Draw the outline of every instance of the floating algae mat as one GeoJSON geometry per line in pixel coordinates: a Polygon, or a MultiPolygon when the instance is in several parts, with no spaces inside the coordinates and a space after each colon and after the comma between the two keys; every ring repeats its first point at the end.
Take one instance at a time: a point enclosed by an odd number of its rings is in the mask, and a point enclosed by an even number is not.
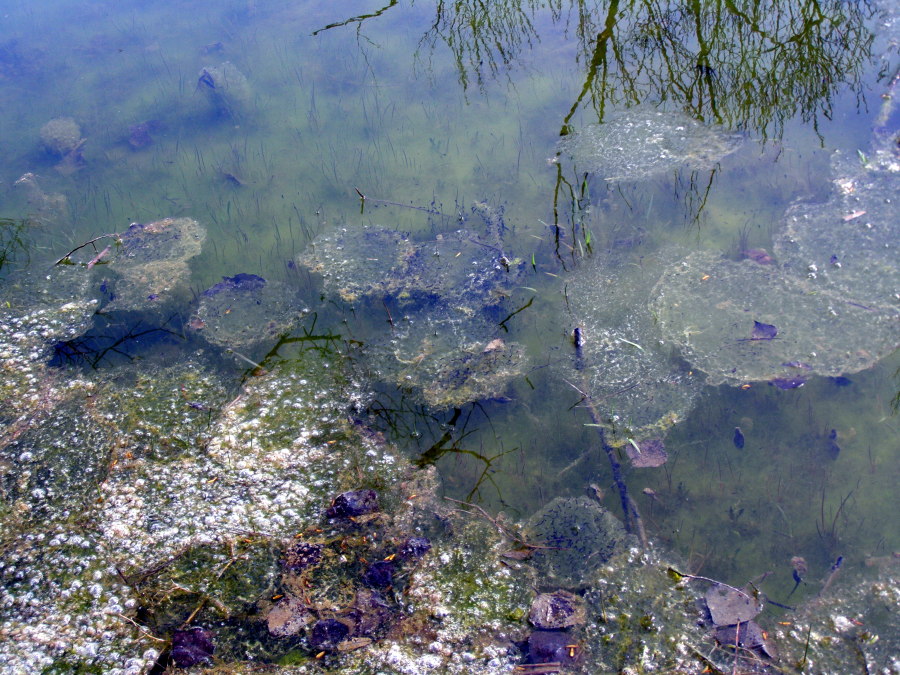
{"type": "Polygon", "coordinates": [[[500,397],[512,381],[524,372],[527,360],[521,345],[498,336],[497,324],[480,315],[471,316],[467,313],[444,307],[435,307],[422,312],[399,326],[390,336],[370,345],[365,359],[373,370],[371,374],[393,382],[399,387],[416,391],[427,404],[436,408],[457,407],[473,401],[500,397]]]}
{"type": "Polygon", "coordinates": [[[298,257],[298,263],[322,276],[325,290],[349,302],[365,298],[378,301],[385,297],[393,298],[403,305],[413,305],[439,299],[471,312],[500,302],[508,291],[520,280],[524,267],[522,260],[511,260],[505,256],[498,240],[492,237],[481,237],[464,229],[439,235],[434,240],[414,241],[407,235],[384,228],[364,227],[360,229],[343,228],[333,233],[327,233],[314,240],[308,251],[298,257]]]}
{"type": "Polygon", "coordinates": [[[798,204],[789,210],[775,240],[774,258],[748,259],[737,262],[709,252],[695,252],[668,268],[657,285],[651,307],[666,341],[677,346],[692,365],[706,373],[708,383],[772,380],[781,386],[799,385],[810,374],[836,376],[866,369],[897,348],[900,331],[900,269],[897,265],[900,222],[898,181],[900,163],[888,161],[883,164],[851,167],[840,161],[843,171],[834,182],[833,195],[823,204],[798,204]]]}
{"type": "Polygon", "coordinates": [[[264,342],[274,343],[280,335],[289,331],[299,313],[292,300],[292,292],[282,283],[264,279],[257,275],[240,273],[232,277],[227,277],[202,293],[198,302],[195,319],[190,325],[195,326],[207,341],[221,347],[251,347],[264,342]]]}
{"type": "Polygon", "coordinates": [[[106,308],[126,311],[151,310],[187,295],[190,272],[187,261],[200,254],[207,230],[195,220],[188,218],[166,218],[152,223],[134,223],[120,236],[121,248],[114,256],[110,267],[118,276],[110,282],[107,294],[110,300],[106,308]]]}
{"type": "Polygon", "coordinates": [[[500,396],[510,381],[523,372],[526,362],[522,347],[500,337],[498,308],[524,275],[524,263],[503,254],[500,222],[485,205],[477,204],[478,210],[489,226],[486,237],[463,230],[442,234],[431,240],[416,242],[404,234],[381,228],[344,229],[318,237],[297,262],[322,276],[324,289],[348,302],[363,301],[383,305],[391,321],[391,334],[368,345],[364,355],[369,376],[394,382],[398,387],[417,390],[425,402],[437,408],[454,407],[476,400],[500,396]]]}
{"type": "Polygon", "coordinates": [[[683,166],[692,170],[712,169],[720,159],[736,150],[741,144],[742,136],[714,129],[678,112],[667,112],[637,108],[613,113],[600,124],[588,125],[565,136],[558,144],[558,153],[570,157],[578,169],[608,180],[636,180],[667,172],[683,166]]]}
{"type": "MultiPolygon", "coordinates": [[[[664,435],[672,425],[685,418],[693,406],[702,384],[688,369],[675,350],[664,343],[646,302],[652,287],[652,275],[637,276],[629,273],[628,268],[612,265],[608,258],[598,255],[581,267],[568,283],[568,299],[577,343],[573,359],[564,361],[564,377],[590,397],[594,407],[603,417],[602,422],[622,435],[615,444],[625,443],[625,439],[648,440],[664,435]]],[[[657,265],[648,258],[645,262],[650,269],[657,265]]]]}

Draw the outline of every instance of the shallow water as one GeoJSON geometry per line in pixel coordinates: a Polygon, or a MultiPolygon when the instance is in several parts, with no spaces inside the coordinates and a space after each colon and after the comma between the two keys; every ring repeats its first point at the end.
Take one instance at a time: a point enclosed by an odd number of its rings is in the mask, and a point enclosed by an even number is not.
{"type": "MultiPolygon", "coordinates": [[[[437,467],[445,494],[522,522],[558,496],[583,496],[591,483],[603,490],[603,505],[621,518],[620,487],[626,483],[653,544],[681,558],[691,571],[739,585],[770,571],[761,588],[773,599],[786,598],[794,584],[790,559],[802,555],[818,580],[841,555],[848,574],[900,548],[900,524],[895,517],[900,425],[895,405],[899,384],[896,229],[898,119],[889,97],[897,67],[898,7],[829,2],[823,11],[842,20],[808,24],[798,39],[786,26],[803,24],[802,9],[786,2],[767,11],[760,31],[745,31],[745,19],[712,3],[695,24],[687,6],[616,2],[596,7],[577,2],[458,4],[257,3],[252,1],[182,6],[121,2],[16,4],[6,9],[0,55],[0,214],[4,220],[0,277],[5,318],[72,297],[98,300],[70,322],[77,324],[99,307],[86,334],[50,331],[52,367],[33,376],[96,390],[164,381],[172,400],[140,399],[154,413],[152,430],[140,427],[141,408],[114,420],[188,448],[214,424],[214,413],[263,370],[289,361],[304,374],[293,351],[315,345],[319,368],[346,371],[314,396],[326,437],[332,430],[327,405],[382,433],[408,460],[437,467]],[[782,389],[766,381],[701,372],[690,351],[705,343],[693,317],[675,338],[659,329],[660,279],[695,252],[756,266],[746,251],[773,248],[792,205],[828,202],[842,176],[866,185],[874,171],[886,205],[872,224],[889,234],[867,259],[880,270],[879,297],[856,303],[851,281],[836,286],[859,315],[838,324],[840,349],[852,354],[837,372],[785,365],[784,377],[804,377],[803,387],[782,389]],[[80,249],[94,237],[171,217],[195,220],[207,233],[198,254],[173,262],[116,308],[116,269],[129,266],[111,237],[80,249]],[[621,167],[608,152],[595,162],[591,146],[570,153],[575,132],[634,111],[642,123],[661,110],[658,135],[682,134],[665,147],[682,154],[657,164],[638,138],[624,133],[621,167]],[[422,262],[399,274],[385,237],[337,270],[303,264],[337,230],[361,231],[364,226],[398,231],[422,262]],[[198,314],[196,300],[227,276],[257,274],[279,291],[267,316],[264,292],[198,314]],[[424,395],[441,373],[453,379],[468,367],[503,383],[479,388],[480,400],[424,395]],[[85,143],[67,157],[47,147],[40,129],[60,116],[75,119],[85,143]],[[629,468],[626,447],[649,438],[664,438],[669,461],[659,468],[629,468]],[[429,243],[436,239],[468,245],[469,266],[429,267],[429,257],[461,255],[429,243]],[[69,253],[88,290],[54,276],[53,264],[69,253]],[[485,356],[498,339],[521,350],[501,367],[485,356]],[[617,482],[597,435],[601,427],[623,467],[617,482]],[[695,139],[680,119],[704,123],[695,139]],[[451,274],[473,292],[454,294],[451,274]],[[229,316],[228,330],[203,324],[229,316]],[[49,291],[35,281],[50,273],[49,291]]],[[[3,416],[5,538],[24,528],[13,508],[24,492],[52,485],[53,499],[40,497],[42,518],[65,521],[54,509],[78,510],[111,458],[94,456],[82,481],[38,477],[15,486],[16,462],[5,449],[23,435],[10,412],[3,416]]],[[[802,287],[781,306],[745,307],[746,325],[716,325],[742,359],[754,320],[806,328],[809,295],[820,291],[802,287]]],[[[83,447],[85,432],[62,404],[34,443],[83,447]]],[[[12,375],[2,391],[18,415],[39,385],[12,375]]],[[[264,439],[266,414],[292,403],[258,393],[262,413],[247,422],[264,439]]],[[[864,224],[848,207],[828,220],[834,229],[864,224]]],[[[827,320],[809,349],[829,350],[827,320]]],[[[268,525],[289,528],[291,515],[268,525]]]]}

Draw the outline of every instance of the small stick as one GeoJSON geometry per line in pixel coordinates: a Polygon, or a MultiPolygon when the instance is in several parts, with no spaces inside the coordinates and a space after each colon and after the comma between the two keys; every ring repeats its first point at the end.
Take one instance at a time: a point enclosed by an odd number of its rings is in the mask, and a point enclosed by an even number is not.
{"type": "Polygon", "coordinates": [[[141,631],[142,635],[145,637],[158,642],[164,643],[168,642],[168,640],[156,637],[147,631],[145,627],[141,626],[132,619],[131,618],[119,613],[114,613],[113,615],[131,623],[132,624],[141,631]]]}
{"type": "Polygon", "coordinates": [[[695,579],[704,581],[728,588],[742,595],[749,600],[753,600],[754,598],[744,591],[726,583],[702,576],[683,573],[672,567],[669,567],[668,570],[678,576],[690,579],[695,579]]]}
{"type": "Polygon", "coordinates": [[[363,194],[358,188],[353,188],[359,196],[362,204],[363,204],[367,201],[386,205],[413,209],[437,215],[443,215],[441,212],[433,208],[430,208],[380,199],[370,198],[363,194]]]}
{"type": "Polygon", "coordinates": [[[843,560],[843,556],[838,556],[831,568],[830,574],[826,579],[823,586],[818,595],[820,596],[826,592],[840,570],[843,560]]]}
{"type": "MultiPolygon", "coordinates": [[[[102,239],[112,237],[119,238],[121,235],[117,233],[107,233],[109,234],[104,234],[87,241],[71,250],[66,254],[54,262],[54,266],[62,263],[67,260],[72,254],[89,245],[91,245],[102,239]]],[[[95,259],[98,260],[102,255],[95,259]]]]}
{"type": "Polygon", "coordinates": [[[382,297],[382,303],[384,307],[388,317],[388,321],[393,331],[395,326],[391,313],[385,300],[382,297]]]}

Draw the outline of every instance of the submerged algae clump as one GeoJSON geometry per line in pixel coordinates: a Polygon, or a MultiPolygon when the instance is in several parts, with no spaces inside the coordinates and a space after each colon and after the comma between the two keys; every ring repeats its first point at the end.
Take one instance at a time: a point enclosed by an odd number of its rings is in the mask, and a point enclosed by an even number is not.
{"type": "Polygon", "coordinates": [[[394,382],[399,388],[414,388],[428,405],[438,408],[461,406],[471,401],[500,397],[514,379],[522,374],[527,363],[523,347],[517,343],[496,337],[496,325],[481,315],[472,316],[441,307],[435,307],[421,312],[415,319],[403,323],[387,338],[373,344],[367,352],[366,364],[374,377],[394,382]]]}
{"type": "MultiPolygon", "coordinates": [[[[707,252],[695,252],[667,269],[657,284],[650,305],[666,341],[679,347],[690,364],[704,371],[710,384],[768,379],[777,385],[794,386],[797,367],[809,374],[836,376],[866,369],[897,348],[900,331],[900,267],[896,266],[900,233],[900,167],[895,134],[879,126],[873,134],[872,160],[860,154],[861,163],[849,161],[837,152],[831,161],[835,177],[830,197],[823,203],[799,203],[789,209],[774,239],[774,260],[763,250],[738,263],[707,252]],[[764,334],[753,328],[760,325],[768,326],[764,334]]],[[[891,118],[895,97],[887,95],[878,121],[886,125],[891,118]]]]}
{"type": "Polygon", "coordinates": [[[490,231],[486,237],[464,230],[440,234],[433,240],[414,241],[407,235],[383,228],[364,227],[359,229],[342,228],[335,232],[321,235],[310,246],[309,250],[297,257],[299,264],[321,275],[326,292],[339,295],[344,301],[393,299],[404,311],[414,311],[430,303],[442,303],[459,311],[471,313],[499,303],[513,286],[520,281],[525,266],[521,260],[512,260],[504,254],[499,236],[490,231]]]}
{"type": "Polygon", "coordinates": [[[842,177],[834,181],[833,195],[823,204],[798,204],[789,210],[775,239],[776,262],[763,265],[751,259],[735,262],[708,252],[695,252],[668,269],[658,283],[650,306],[667,341],[678,346],[689,362],[706,373],[709,384],[794,377],[799,367],[806,374],[837,376],[866,369],[897,348],[900,331],[900,269],[896,265],[900,226],[898,207],[900,163],[888,160],[857,167],[838,162],[842,177]],[[766,336],[753,331],[756,324],[771,326],[766,336]]]}
{"type": "Polygon", "coordinates": [[[595,571],[604,564],[627,543],[627,536],[622,523],[596,502],[586,497],[568,498],[558,497],[532,516],[526,527],[530,539],[539,543],[541,547],[534,552],[533,561],[541,577],[568,586],[579,586],[594,576],[595,571]]]}
{"type": "Polygon", "coordinates": [[[826,293],[814,293],[809,284],[772,265],[761,265],[749,260],[735,262],[710,252],[695,252],[668,270],[660,280],[651,306],[658,318],[660,328],[667,341],[679,346],[685,359],[695,367],[705,371],[708,384],[735,383],[795,377],[798,373],[836,376],[865,369],[896,347],[898,324],[896,311],[877,312],[826,293]],[[776,326],[777,334],[770,338],[753,337],[754,321],[776,326]]]}

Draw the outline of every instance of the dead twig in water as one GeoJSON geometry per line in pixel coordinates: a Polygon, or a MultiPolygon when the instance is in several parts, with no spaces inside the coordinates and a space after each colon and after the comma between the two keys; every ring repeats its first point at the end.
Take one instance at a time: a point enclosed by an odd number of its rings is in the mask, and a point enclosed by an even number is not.
{"type": "MultiPolygon", "coordinates": [[[[93,238],[72,249],[66,254],[54,262],[53,266],[64,264],[71,264],[70,256],[81,249],[87,246],[93,246],[94,243],[105,238],[113,238],[120,239],[121,235],[118,233],[108,233],[93,238]]],[[[107,252],[103,251],[89,263],[88,267],[91,267],[98,262],[107,252]]],[[[97,251],[96,246],[94,246],[94,250],[97,251]]]]}
{"type": "Polygon", "coordinates": [[[723,582],[718,581],[708,577],[683,573],[671,566],[667,568],[668,575],[675,577],[677,582],[682,578],[693,579],[705,581],[714,584],[725,587],[743,596],[749,600],[755,600],[748,593],[742,590],[723,582]]]}
{"type": "Polygon", "coordinates": [[[635,502],[628,493],[627,487],[621,472],[621,466],[615,456],[614,448],[605,439],[605,427],[602,422],[602,418],[590,395],[570,382],[565,382],[581,395],[593,423],[591,426],[597,429],[601,445],[607,456],[611,466],[614,480],[618,490],[625,518],[626,531],[631,532],[636,529],[643,548],[647,549],[649,544],[641,516],[635,502]]]}

